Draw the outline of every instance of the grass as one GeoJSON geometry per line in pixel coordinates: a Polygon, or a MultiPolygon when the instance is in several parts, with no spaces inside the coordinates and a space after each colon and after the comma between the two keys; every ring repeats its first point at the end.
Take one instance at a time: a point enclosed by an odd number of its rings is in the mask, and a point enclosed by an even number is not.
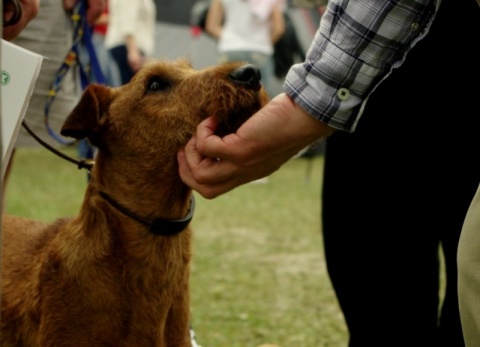
{"type": "MultiPolygon", "coordinates": [[[[266,343],[274,343],[282,347],[342,347],[347,345],[346,328],[327,274],[323,253],[320,219],[320,193],[323,158],[319,156],[310,161],[303,158],[291,160],[270,177],[267,184],[247,184],[213,200],[206,200],[197,195],[197,209],[192,224],[194,231],[194,253],[191,278],[192,320],[199,344],[205,347],[254,347],[266,343]]],[[[16,153],[14,165],[6,191],[6,213],[50,221],[61,216],[76,215],[82,200],[87,180],[85,171],[41,148],[19,148],[16,153]]],[[[75,155],[74,149],[66,149],[67,154],[75,155]]]]}

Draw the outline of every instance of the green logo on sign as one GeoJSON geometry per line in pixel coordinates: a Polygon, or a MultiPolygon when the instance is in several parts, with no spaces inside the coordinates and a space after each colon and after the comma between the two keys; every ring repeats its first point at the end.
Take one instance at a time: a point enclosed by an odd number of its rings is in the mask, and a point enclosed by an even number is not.
{"type": "Polygon", "coordinates": [[[10,75],[7,71],[3,70],[1,70],[0,73],[0,84],[3,86],[7,86],[10,81],[10,75]]]}

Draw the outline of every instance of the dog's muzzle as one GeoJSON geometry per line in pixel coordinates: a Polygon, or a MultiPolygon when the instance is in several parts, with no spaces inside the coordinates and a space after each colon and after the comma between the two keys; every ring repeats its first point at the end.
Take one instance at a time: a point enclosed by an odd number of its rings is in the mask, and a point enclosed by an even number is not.
{"type": "Polygon", "coordinates": [[[252,64],[247,64],[233,71],[229,76],[231,81],[238,84],[244,85],[254,90],[259,90],[261,87],[261,74],[259,68],[252,64]]]}

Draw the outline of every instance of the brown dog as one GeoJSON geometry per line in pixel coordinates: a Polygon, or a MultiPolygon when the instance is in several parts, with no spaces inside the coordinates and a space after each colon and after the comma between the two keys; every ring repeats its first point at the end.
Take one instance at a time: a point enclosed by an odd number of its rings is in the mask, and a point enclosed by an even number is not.
{"type": "Polygon", "coordinates": [[[211,114],[219,118],[219,135],[235,131],[239,125],[266,103],[268,97],[261,86],[259,71],[251,65],[231,63],[196,71],[185,61],[168,62],[156,61],[143,67],[127,85],[117,88],[93,85],[86,89],[79,103],[66,120],[61,134],[78,139],[86,138],[99,149],[79,215],[71,219],[60,219],[50,224],[5,215],[3,223],[3,281],[1,311],[1,346],[93,347],[98,346],[123,347],[187,347],[191,346],[189,334],[189,282],[191,254],[191,231],[188,225],[194,210],[192,191],[179,178],[176,158],[177,152],[188,141],[200,121],[211,114]]]}

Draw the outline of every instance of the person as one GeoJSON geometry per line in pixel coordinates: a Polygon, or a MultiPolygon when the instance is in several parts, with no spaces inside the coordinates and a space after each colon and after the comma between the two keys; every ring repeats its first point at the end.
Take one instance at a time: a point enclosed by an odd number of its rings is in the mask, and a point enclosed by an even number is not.
{"type": "MultiPolygon", "coordinates": [[[[89,68],[90,74],[90,80],[94,82],[111,86],[120,86],[120,77],[117,65],[111,56],[110,52],[105,46],[105,39],[108,27],[109,18],[108,1],[105,0],[103,11],[96,21],[91,29],[91,38],[92,46],[98,62],[98,67],[101,74],[100,79],[94,74],[99,72],[89,68]]],[[[95,156],[97,149],[86,139],[78,140],[77,149],[79,158],[88,160],[92,160],[95,156]]],[[[91,51],[86,47],[82,47],[80,59],[85,59],[87,62],[90,57],[91,51]]],[[[87,175],[87,179],[90,179],[90,174],[88,171],[87,175]]]]}
{"type": "Polygon", "coordinates": [[[109,21],[108,28],[105,39],[105,45],[111,54],[118,67],[121,85],[128,83],[133,76],[149,57],[153,55],[155,44],[155,31],[156,9],[155,3],[151,0],[138,0],[134,1],[118,0],[109,0],[109,21]]]}
{"type": "Polygon", "coordinates": [[[480,233],[480,187],[476,193],[467,213],[461,234],[458,249],[459,285],[459,291],[460,311],[463,330],[467,347],[473,347],[477,346],[480,339],[480,318],[479,295],[480,281],[478,267],[479,262],[480,246],[479,231],[480,233]]]}
{"type": "Polygon", "coordinates": [[[479,70],[471,66],[480,56],[476,53],[466,59],[474,41],[480,39],[480,13],[474,0],[458,2],[443,0],[428,35],[413,48],[404,64],[379,86],[371,96],[353,134],[337,133],[326,140],[322,198],[322,219],[325,254],[329,274],[350,333],[351,346],[380,345],[382,340],[391,346],[422,346],[463,347],[464,343],[458,304],[457,248],[464,218],[480,180],[480,167],[474,160],[480,147],[480,139],[474,130],[480,126],[479,118],[468,104],[458,105],[462,93],[454,87],[460,80],[459,71],[479,77],[479,70]],[[456,36],[455,55],[444,54],[446,35],[456,36]],[[454,134],[446,141],[442,134],[453,131],[453,122],[471,129],[454,134]],[[405,115],[412,120],[407,133],[402,125],[405,115]],[[445,108],[456,105],[454,113],[446,115],[445,108]],[[452,67],[467,64],[454,73],[452,67]],[[455,31],[450,31],[450,24],[457,27],[455,31]],[[446,268],[440,273],[440,264],[446,268]],[[415,85],[406,87],[413,80],[415,85]]]}
{"type": "Polygon", "coordinates": [[[30,21],[37,16],[39,8],[39,0],[14,0],[10,1],[4,1],[3,8],[3,13],[2,38],[7,41],[10,41],[17,37],[30,21]],[[20,14],[16,11],[21,10],[20,14]]]}
{"type": "Polygon", "coordinates": [[[112,86],[116,86],[120,85],[119,74],[118,68],[109,51],[105,46],[105,39],[108,28],[109,17],[108,0],[105,4],[104,9],[102,13],[95,23],[92,29],[92,39],[93,45],[95,49],[96,55],[102,71],[104,75],[106,84],[112,86]]]}
{"type": "Polygon", "coordinates": [[[284,35],[285,27],[282,5],[278,0],[212,0],[208,12],[205,26],[206,32],[218,41],[217,46],[220,62],[231,61],[245,61],[255,64],[260,70],[262,81],[270,97],[275,96],[274,79],[274,62],[273,58],[274,44],[284,35]]]}
{"type": "MultiPolygon", "coordinates": [[[[42,0],[36,17],[32,19],[12,42],[17,45],[45,57],[42,64],[25,116],[26,121],[30,129],[51,146],[57,147],[62,145],[61,140],[69,141],[69,139],[63,138],[58,133],[65,118],[73,108],[80,97],[81,91],[79,84],[79,74],[73,69],[69,69],[63,79],[50,109],[48,117],[48,128],[46,127],[44,111],[48,93],[59,69],[62,65],[68,52],[72,49],[73,37],[73,26],[70,16],[76,2],[72,0],[42,0]]],[[[88,0],[88,6],[86,14],[88,23],[92,26],[103,10],[103,0],[88,0]]],[[[39,146],[37,142],[24,128],[20,128],[14,148],[39,146]]],[[[4,191],[8,183],[8,177],[14,164],[15,148],[7,165],[3,185],[4,191]]]]}
{"type": "MultiPolygon", "coordinates": [[[[178,154],[179,172],[183,181],[206,198],[212,199],[250,181],[273,173],[304,147],[326,138],[324,177],[322,192],[322,219],[325,254],[329,274],[348,328],[350,347],[365,346],[463,346],[462,325],[468,347],[478,344],[480,319],[478,262],[480,230],[477,223],[469,222],[464,226],[469,231],[459,252],[461,293],[457,294],[457,245],[464,218],[480,181],[480,166],[477,161],[480,138],[477,133],[480,126],[480,117],[462,87],[469,80],[478,81],[480,55],[474,43],[480,40],[480,8],[475,0],[368,1],[330,0],[305,61],[292,67],[285,78],[284,91],[249,119],[236,133],[220,138],[215,135],[216,122],[213,115],[200,123],[194,136],[178,154]],[[439,298],[439,245],[443,250],[445,269],[445,293],[442,303],[439,298]],[[458,300],[462,303],[462,321],[459,313],[458,300]],[[461,252],[469,247],[469,252],[463,257],[461,252]]],[[[478,221],[480,204],[472,202],[469,217],[478,221]]]]}

